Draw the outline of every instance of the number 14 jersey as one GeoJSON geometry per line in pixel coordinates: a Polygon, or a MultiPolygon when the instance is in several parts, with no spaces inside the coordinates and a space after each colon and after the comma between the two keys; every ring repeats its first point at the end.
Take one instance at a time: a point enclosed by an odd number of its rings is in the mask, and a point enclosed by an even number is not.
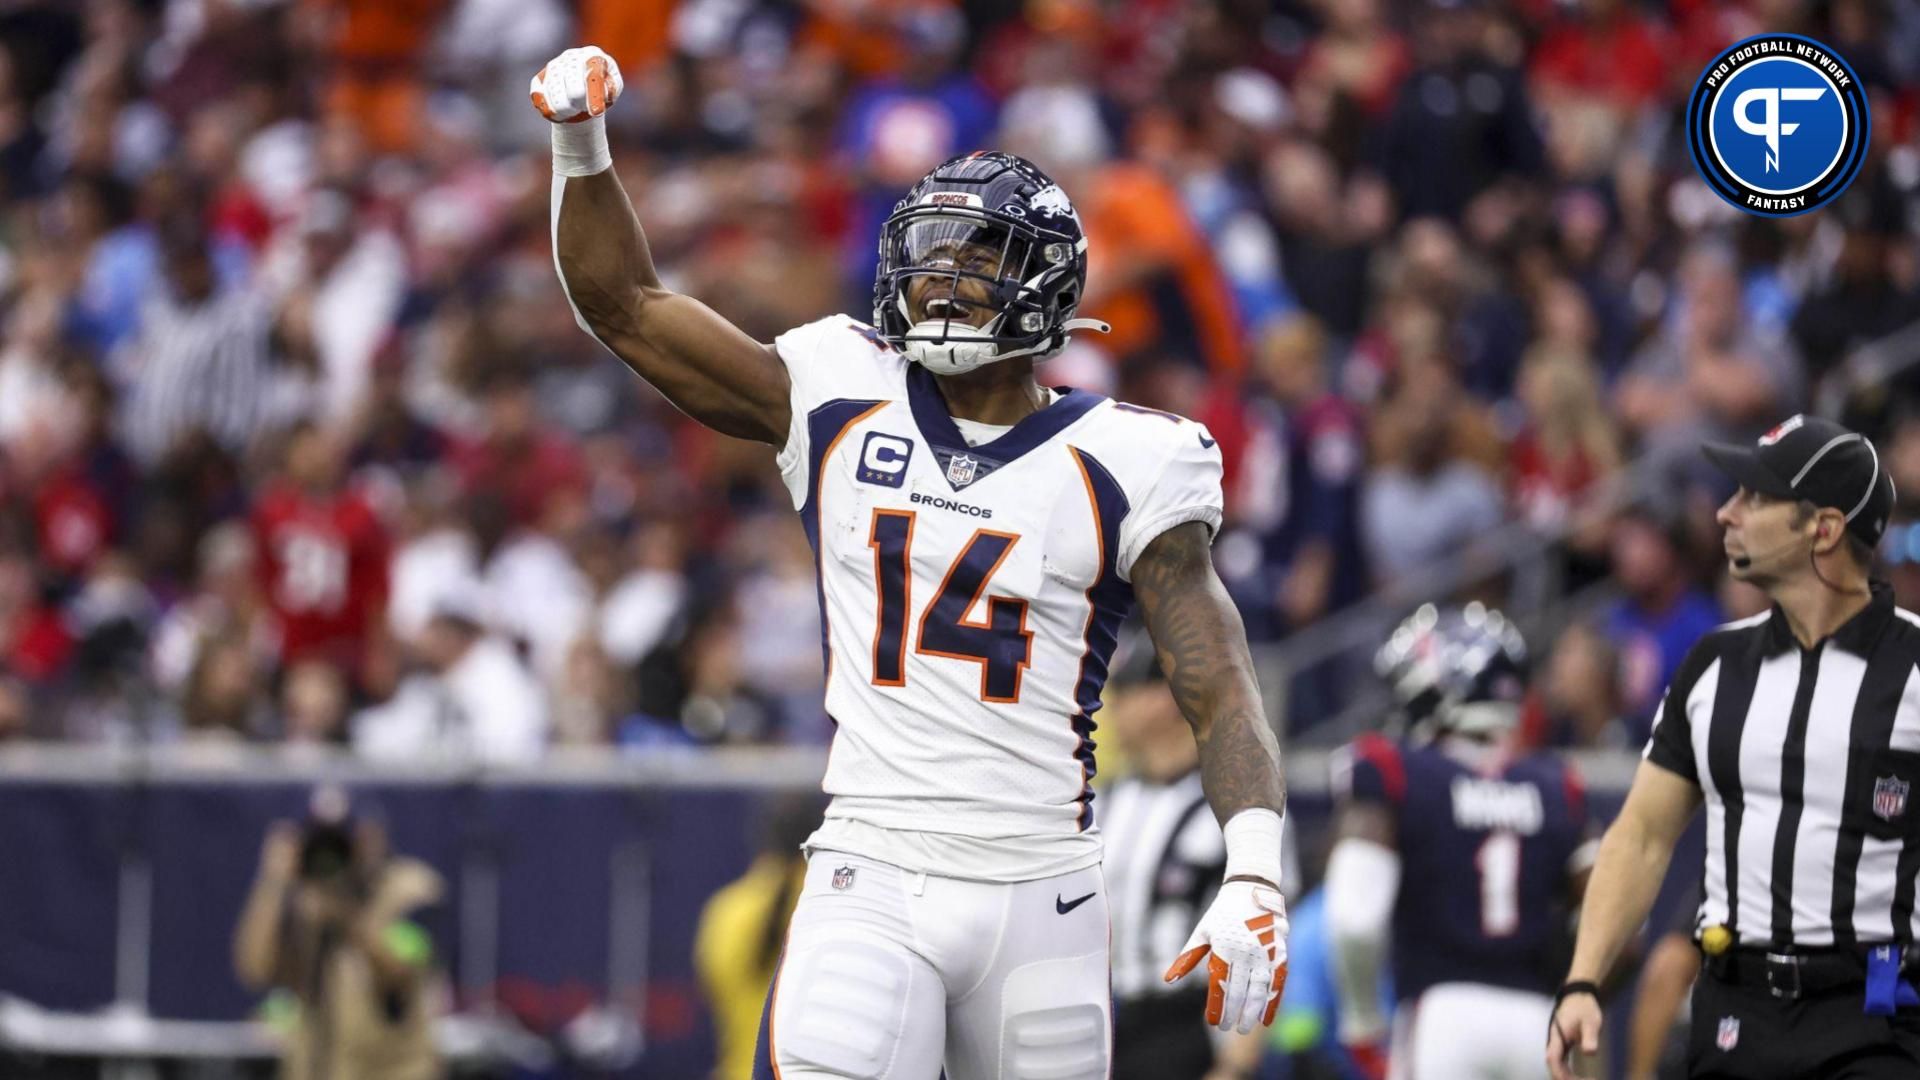
{"type": "Polygon", "coordinates": [[[1100,861],[1092,810],[1093,724],[1119,624],[1132,604],[1131,567],[1150,540],[1174,525],[1197,520],[1217,529],[1222,510],[1220,455],[1207,430],[1191,421],[1071,389],[990,442],[970,447],[948,412],[932,374],[887,346],[866,326],[840,315],[789,331],[775,345],[791,376],[792,424],[778,463],[816,555],[825,639],[826,709],[837,724],[823,787],[833,800],[809,846],[858,853],[924,872],[988,880],[1021,880],[1065,873],[1100,861]]]}

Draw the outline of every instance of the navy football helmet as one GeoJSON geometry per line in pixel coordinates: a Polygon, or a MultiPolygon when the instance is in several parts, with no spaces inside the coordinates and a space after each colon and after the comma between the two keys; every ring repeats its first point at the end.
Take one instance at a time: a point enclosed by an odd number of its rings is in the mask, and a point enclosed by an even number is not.
{"type": "Polygon", "coordinates": [[[1466,735],[1489,736],[1516,726],[1528,672],[1526,643],[1515,626],[1499,612],[1474,602],[1457,609],[1424,605],[1400,624],[1375,656],[1375,670],[1389,685],[1409,724],[1466,735]]]}
{"type": "Polygon", "coordinates": [[[874,327],[885,340],[937,374],[959,374],[992,362],[1024,356],[1038,361],[1058,351],[1075,329],[1107,330],[1106,323],[1073,317],[1085,289],[1087,241],[1074,208],[1064,191],[1029,160],[1003,152],[976,152],[944,162],[920,181],[897,204],[881,228],[874,294],[874,327]],[[968,310],[987,307],[992,316],[979,327],[969,323],[968,310]],[[920,278],[924,311],[914,311],[911,296],[920,278]]]}

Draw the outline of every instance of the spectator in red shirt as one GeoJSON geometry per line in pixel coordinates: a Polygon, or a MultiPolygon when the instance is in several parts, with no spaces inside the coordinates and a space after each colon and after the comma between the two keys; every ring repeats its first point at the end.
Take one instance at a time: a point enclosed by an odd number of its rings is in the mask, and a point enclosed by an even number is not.
{"type": "Polygon", "coordinates": [[[263,590],[281,629],[281,662],[288,665],[308,658],[329,660],[351,674],[361,672],[369,648],[379,641],[387,592],[390,545],[386,530],[366,501],[342,483],[342,450],[333,434],[309,423],[294,428],[287,441],[283,474],[256,500],[253,515],[263,590]]]}
{"type": "Polygon", "coordinates": [[[0,552],[0,663],[33,684],[48,685],[62,672],[71,656],[74,643],[57,610],[44,602],[30,549],[22,546],[17,550],[0,552]]]}
{"type": "MultiPolygon", "coordinates": [[[[1348,103],[1369,119],[1379,120],[1391,109],[1400,83],[1411,66],[1411,53],[1404,38],[1389,27],[1377,0],[1347,0],[1326,7],[1327,24],[1324,33],[1309,45],[1295,87],[1304,109],[1325,110],[1330,121],[1334,110],[1348,103]],[[1323,94],[1328,100],[1316,101],[1323,94]]],[[[1317,131],[1325,125],[1313,125],[1317,131]]]]}
{"type": "Polygon", "coordinates": [[[64,434],[59,456],[40,479],[32,496],[42,564],[63,579],[78,580],[109,545],[123,542],[128,513],[139,484],[134,465],[112,440],[113,399],[110,387],[97,368],[77,363],[66,370],[67,392],[72,405],[72,430],[64,434]]]}
{"type": "Polygon", "coordinates": [[[1669,40],[1656,23],[1642,17],[1622,0],[1584,0],[1576,11],[1549,29],[1532,56],[1529,74],[1534,94],[1548,121],[1544,126],[1551,157],[1560,175],[1576,178],[1594,178],[1607,174],[1643,110],[1656,105],[1672,76],[1669,40]]]}
{"type": "Polygon", "coordinates": [[[1518,379],[1518,395],[1525,412],[1524,425],[1509,446],[1510,493],[1517,515],[1542,530],[1555,529],[1571,518],[1583,500],[1621,465],[1620,438],[1603,406],[1603,398],[1590,359],[1582,353],[1544,345],[1530,350],[1518,379]]]}
{"type": "Polygon", "coordinates": [[[1583,0],[1576,13],[1556,24],[1541,41],[1532,56],[1530,76],[1544,99],[1583,97],[1599,99],[1604,105],[1630,112],[1656,99],[1668,79],[1667,40],[1656,23],[1639,15],[1633,6],[1618,0],[1583,0]]]}
{"type": "Polygon", "coordinates": [[[483,391],[487,432],[481,440],[457,447],[453,458],[464,490],[469,493],[482,489],[500,494],[506,501],[513,526],[531,527],[540,521],[549,497],[561,491],[579,491],[585,484],[585,467],[579,450],[569,439],[540,423],[533,385],[528,371],[508,364],[488,373],[483,391]]]}

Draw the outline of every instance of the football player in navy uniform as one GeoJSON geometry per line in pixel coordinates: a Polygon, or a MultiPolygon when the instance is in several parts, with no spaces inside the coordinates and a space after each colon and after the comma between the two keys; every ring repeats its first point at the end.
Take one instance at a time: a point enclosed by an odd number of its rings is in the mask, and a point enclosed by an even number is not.
{"type": "Polygon", "coordinates": [[[1375,664],[1391,687],[1410,727],[1402,738],[1365,734],[1337,761],[1338,835],[1325,878],[1341,1007],[1341,1038],[1375,1076],[1513,1079],[1540,1076],[1539,1045],[1567,944],[1570,921],[1592,859],[1583,789],[1571,766],[1548,754],[1518,755],[1511,748],[1526,680],[1526,649],[1518,630],[1497,612],[1473,604],[1443,611],[1428,604],[1396,628],[1375,664]],[[1390,1024],[1378,1006],[1380,978],[1391,962],[1397,1005],[1390,1024]]]}

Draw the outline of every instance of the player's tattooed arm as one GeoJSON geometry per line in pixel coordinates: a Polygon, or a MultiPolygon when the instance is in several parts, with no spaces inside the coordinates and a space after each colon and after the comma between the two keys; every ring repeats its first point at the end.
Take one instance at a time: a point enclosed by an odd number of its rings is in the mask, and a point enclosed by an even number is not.
{"type": "Polygon", "coordinates": [[[759,342],[699,301],[663,286],[634,206],[611,167],[593,175],[568,177],[553,237],[562,284],[590,332],[685,414],[722,433],[778,445],[786,441],[790,414],[788,373],[772,347],[759,342]]]}
{"type": "Polygon", "coordinates": [[[1193,729],[1199,749],[1204,793],[1222,825],[1240,811],[1253,808],[1283,809],[1284,789],[1279,747],[1264,711],[1242,620],[1214,569],[1206,524],[1190,521],[1156,536],[1132,566],[1134,592],[1176,702],[1193,729]]]}

